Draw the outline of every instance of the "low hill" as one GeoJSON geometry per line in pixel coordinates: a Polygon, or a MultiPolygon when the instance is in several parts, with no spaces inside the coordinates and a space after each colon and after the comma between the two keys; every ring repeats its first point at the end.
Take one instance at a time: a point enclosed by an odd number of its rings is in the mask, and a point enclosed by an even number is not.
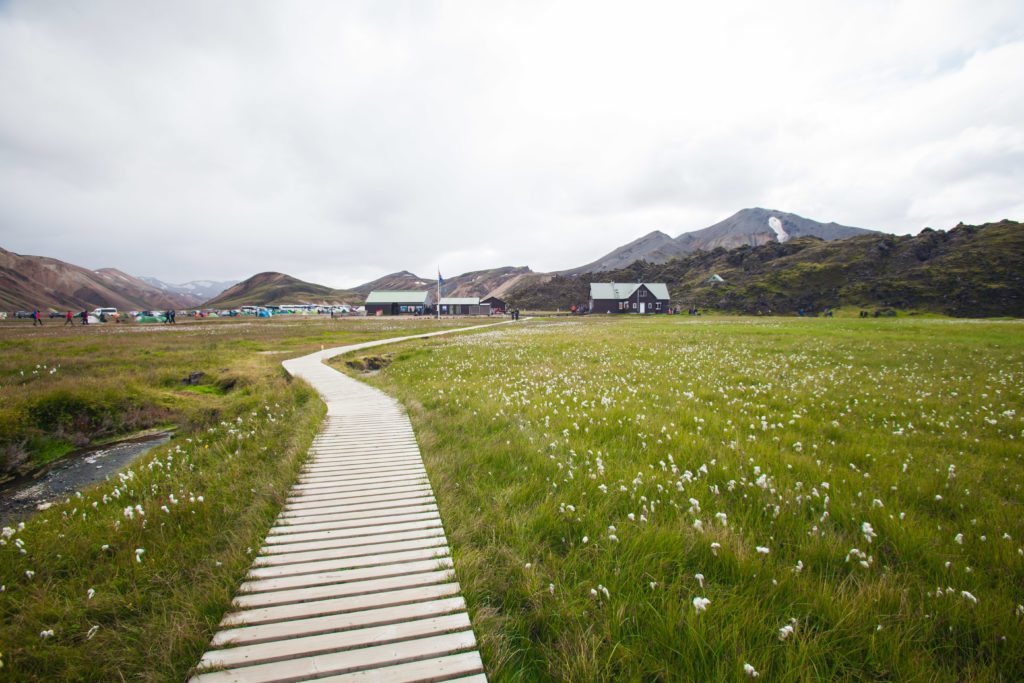
{"type": "Polygon", "coordinates": [[[959,225],[948,232],[926,229],[915,237],[871,233],[832,242],[815,237],[802,237],[727,250],[721,247],[708,251],[699,251],[658,265],[638,260],[627,268],[572,277],[558,276],[543,284],[530,284],[514,289],[509,298],[514,306],[537,309],[567,308],[587,301],[591,281],[655,281],[668,283],[675,305],[751,313],[790,313],[802,309],[816,311],[839,306],[922,310],[963,317],[1024,316],[1024,224],[1006,220],[979,226],[959,225]],[[717,284],[708,281],[715,273],[725,281],[717,284]]]}
{"type": "Polygon", "coordinates": [[[91,270],[52,258],[20,254],[0,249],[0,309],[13,310],[21,309],[30,310],[37,306],[43,309],[66,310],[90,309],[101,306],[111,306],[123,310],[155,308],[180,308],[190,306],[188,300],[175,293],[163,291],[135,277],[114,269],[91,270]]]}
{"type": "Polygon", "coordinates": [[[831,241],[877,232],[871,230],[841,225],[833,222],[823,223],[786,212],[760,208],[750,208],[742,210],[722,221],[706,228],[681,234],[674,239],[662,231],[655,231],[616,249],[586,265],[559,272],[563,275],[574,275],[589,272],[605,272],[626,267],[638,260],[659,264],[696,251],[710,251],[719,247],[731,249],[743,246],[753,246],[774,242],[784,242],[797,237],[812,236],[831,241]]]}
{"type": "Polygon", "coordinates": [[[229,288],[216,297],[206,302],[204,306],[212,308],[235,308],[245,305],[316,304],[360,303],[364,297],[347,290],[337,290],[321,285],[306,282],[282,273],[272,272],[263,272],[255,275],[229,288]]]}

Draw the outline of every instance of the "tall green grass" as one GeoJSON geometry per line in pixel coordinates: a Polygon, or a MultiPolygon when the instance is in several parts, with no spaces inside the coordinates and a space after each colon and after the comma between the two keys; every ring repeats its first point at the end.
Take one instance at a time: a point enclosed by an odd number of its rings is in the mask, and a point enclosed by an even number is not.
{"type": "Polygon", "coordinates": [[[368,380],[399,396],[410,407],[489,673],[494,680],[741,680],[747,664],[768,680],[1024,680],[1024,449],[1024,323],[933,320],[592,319],[545,323],[396,348],[395,362],[368,380]],[[699,613],[694,598],[711,600],[699,613]]]}

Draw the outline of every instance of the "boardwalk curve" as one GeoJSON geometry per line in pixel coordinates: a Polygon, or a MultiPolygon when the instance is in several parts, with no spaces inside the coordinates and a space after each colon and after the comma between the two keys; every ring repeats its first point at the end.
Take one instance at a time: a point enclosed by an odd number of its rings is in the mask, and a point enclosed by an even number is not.
{"type": "Polygon", "coordinates": [[[225,616],[192,681],[203,683],[322,680],[331,681],[486,681],[465,605],[455,575],[441,519],[409,419],[399,401],[329,367],[322,361],[337,355],[391,343],[506,324],[494,323],[337,347],[282,362],[289,373],[310,383],[327,403],[327,415],[300,475],[233,602],[233,610],[225,616]]]}

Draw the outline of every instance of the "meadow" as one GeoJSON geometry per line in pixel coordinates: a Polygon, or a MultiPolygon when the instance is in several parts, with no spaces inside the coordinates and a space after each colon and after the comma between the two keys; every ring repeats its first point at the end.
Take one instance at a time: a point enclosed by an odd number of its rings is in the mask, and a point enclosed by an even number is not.
{"type": "Polygon", "coordinates": [[[1024,324],[1016,321],[700,318],[541,320],[511,328],[395,346],[387,368],[360,375],[344,357],[334,363],[401,398],[413,418],[490,678],[502,681],[565,680],[1024,680],[1024,324]]]}
{"type": "Polygon", "coordinates": [[[323,405],[308,385],[291,379],[280,366],[280,360],[330,346],[461,326],[461,321],[289,318],[272,320],[214,320],[166,326],[116,325],[65,328],[55,325],[38,329],[16,322],[0,323],[0,448],[10,464],[5,471],[35,471],[81,445],[153,427],[176,427],[175,439],[145,455],[116,476],[0,532],[0,680],[184,680],[201,655],[292,485],[323,414],[323,405]],[[181,381],[192,373],[204,373],[190,386],[181,381]]]}

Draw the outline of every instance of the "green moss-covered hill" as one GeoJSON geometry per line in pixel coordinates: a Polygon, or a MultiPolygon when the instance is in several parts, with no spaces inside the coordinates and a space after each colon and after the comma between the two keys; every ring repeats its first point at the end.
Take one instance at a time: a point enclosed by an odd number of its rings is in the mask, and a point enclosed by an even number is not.
{"type": "Polygon", "coordinates": [[[685,309],[691,306],[746,313],[789,313],[804,309],[812,312],[841,306],[926,311],[962,317],[1024,316],[1024,223],[1007,220],[978,226],[960,225],[948,231],[926,229],[916,236],[874,234],[827,242],[809,236],[786,242],[694,253],[659,265],[638,261],[621,270],[568,277],[558,276],[543,284],[527,283],[509,295],[512,305],[528,309],[563,309],[588,301],[590,281],[667,282],[675,305],[685,309]],[[717,273],[725,282],[713,283],[708,280],[717,273]]]}

